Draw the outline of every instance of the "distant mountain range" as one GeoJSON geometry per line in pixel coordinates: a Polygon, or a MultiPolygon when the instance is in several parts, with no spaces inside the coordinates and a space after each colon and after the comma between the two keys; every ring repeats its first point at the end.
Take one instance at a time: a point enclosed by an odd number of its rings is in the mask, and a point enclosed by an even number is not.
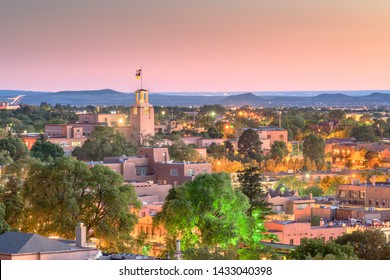
{"type": "MultiPolygon", "coordinates": [[[[149,96],[150,102],[155,105],[164,106],[198,106],[214,104],[221,104],[225,106],[239,106],[248,105],[262,107],[278,107],[283,106],[287,107],[291,106],[308,107],[339,106],[344,107],[367,106],[386,106],[390,105],[390,93],[375,92],[365,95],[349,95],[342,93],[324,93],[313,96],[304,95],[302,96],[293,96],[289,94],[259,95],[252,93],[245,93],[228,95],[226,94],[220,94],[212,95],[211,93],[206,95],[200,93],[176,94],[169,94],[151,93],[149,96]]],[[[7,101],[7,98],[14,97],[18,95],[26,95],[22,100],[22,104],[29,104],[38,105],[44,102],[54,105],[58,103],[65,105],[67,104],[79,106],[94,105],[123,105],[127,106],[134,103],[134,94],[130,93],[124,93],[109,89],[104,89],[100,90],[92,90],[70,91],[48,92],[9,90],[0,90],[0,101],[7,101]]]]}

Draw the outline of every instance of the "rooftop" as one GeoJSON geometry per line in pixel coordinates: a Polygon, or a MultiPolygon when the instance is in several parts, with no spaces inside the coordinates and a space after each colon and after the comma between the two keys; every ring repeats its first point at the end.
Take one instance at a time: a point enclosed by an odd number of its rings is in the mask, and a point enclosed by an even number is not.
{"type": "Polygon", "coordinates": [[[75,248],[71,246],[59,241],[50,239],[37,234],[17,232],[10,231],[0,235],[0,253],[7,254],[20,254],[27,253],[46,252],[50,252],[67,251],[75,248]]]}

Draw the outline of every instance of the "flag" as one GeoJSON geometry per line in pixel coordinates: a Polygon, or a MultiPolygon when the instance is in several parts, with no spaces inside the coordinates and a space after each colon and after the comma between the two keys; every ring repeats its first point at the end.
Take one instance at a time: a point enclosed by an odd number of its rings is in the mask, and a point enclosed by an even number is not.
{"type": "Polygon", "coordinates": [[[136,70],[136,75],[135,73],[136,79],[140,79],[141,78],[142,70],[143,69],[140,69],[136,70]]]}

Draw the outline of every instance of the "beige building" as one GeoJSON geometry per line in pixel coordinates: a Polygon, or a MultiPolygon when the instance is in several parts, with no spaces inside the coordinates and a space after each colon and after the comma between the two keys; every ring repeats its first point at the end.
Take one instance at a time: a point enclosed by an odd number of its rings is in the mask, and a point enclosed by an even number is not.
{"type": "Polygon", "coordinates": [[[120,157],[108,157],[103,160],[103,162],[91,162],[90,165],[103,164],[109,167],[122,175],[125,181],[130,182],[152,182],[161,185],[165,185],[169,184],[174,186],[182,184],[187,181],[193,180],[196,175],[204,173],[212,173],[211,163],[178,162],[171,161],[168,152],[168,148],[160,148],[144,147],[138,149],[137,156],[131,157],[122,156],[120,157]]]}

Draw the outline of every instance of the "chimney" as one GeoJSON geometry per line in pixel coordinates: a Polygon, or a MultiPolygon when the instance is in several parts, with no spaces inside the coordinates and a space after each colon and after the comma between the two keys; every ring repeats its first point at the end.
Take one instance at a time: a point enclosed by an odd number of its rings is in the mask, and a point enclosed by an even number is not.
{"type": "Polygon", "coordinates": [[[76,228],[76,246],[79,247],[85,247],[86,243],[86,228],[83,223],[79,223],[76,228]]]}
{"type": "Polygon", "coordinates": [[[176,240],[176,252],[175,250],[174,255],[175,259],[180,260],[182,259],[182,253],[180,249],[180,240],[176,240]]]}
{"type": "Polygon", "coordinates": [[[371,182],[373,188],[374,187],[376,186],[376,177],[374,174],[371,178],[371,182]]]}

